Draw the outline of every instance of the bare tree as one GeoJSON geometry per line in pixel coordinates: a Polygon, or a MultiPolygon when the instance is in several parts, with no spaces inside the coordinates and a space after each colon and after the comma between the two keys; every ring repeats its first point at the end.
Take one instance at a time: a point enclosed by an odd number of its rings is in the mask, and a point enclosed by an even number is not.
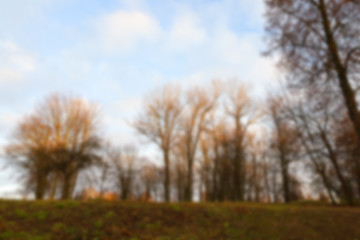
{"type": "Polygon", "coordinates": [[[174,137],[179,118],[182,108],[180,97],[180,89],[172,86],[165,86],[165,87],[152,93],[145,101],[143,112],[138,117],[134,124],[135,129],[141,134],[145,136],[153,142],[157,144],[162,151],[165,170],[164,187],[164,198],[166,202],[170,201],[170,152],[175,140],[174,137]]]}
{"type": "Polygon", "coordinates": [[[108,191],[114,188],[114,183],[117,179],[116,174],[116,168],[114,164],[117,160],[120,150],[114,147],[108,142],[105,144],[103,144],[102,149],[100,154],[101,160],[91,167],[85,171],[81,178],[82,182],[83,189],[90,188],[98,189],[99,193],[101,197],[108,191]]]}
{"type": "MultiPolygon", "coordinates": [[[[315,171],[319,175],[328,194],[334,204],[333,191],[337,192],[338,197],[343,198],[348,204],[353,204],[354,200],[354,192],[351,185],[351,176],[356,180],[356,175],[348,174],[342,158],[351,151],[341,149],[341,145],[338,145],[336,139],[339,135],[339,132],[345,132],[346,127],[342,124],[345,116],[347,119],[347,115],[343,108],[343,103],[331,101],[335,96],[340,96],[335,92],[331,91],[328,86],[322,89],[313,89],[312,92],[321,90],[323,96],[321,99],[312,97],[308,97],[306,100],[292,101],[290,105],[287,109],[290,117],[297,127],[302,130],[299,137],[305,152],[310,160],[315,171]],[[339,182],[339,187],[333,185],[334,182],[339,182]]],[[[359,161],[356,157],[351,163],[355,168],[359,161]]],[[[357,144],[356,137],[353,143],[357,144]]]]}
{"type": "Polygon", "coordinates": [[[322,84],[333,81],[337,83],[340,90],[350,119],[357,134],[358,139],[360,139],[360,119],[359,106],[356,98],[358,87],[360,64],[360,30],[359,26],[360,18],[360,5],[358,1],[338,0],[294,0],[290,1],[274,0],[266,0],[267,11],[266,14],[267,20],[267,24],[266,28],[270,42],[269,47],[269,52],[279,52],[282,58],[281,62],[291,77],[290,79],[293,84],[308,86],[308,83],[317,84],[322,84]]]}
{"type": "Polygon", "coordinates": [[[331,180],[330,172],[332,168],[329,165],[328,154],[324,154],[324,148],[326,150],[323,140],[329,138],[319,138],[319,136],[324,136],[324,134],[328,135],[329,133],[326,129],[328,124],[328,120],[330,120],[330,113],[327,105],[323,106],[314,110],[312,102],[301,100],[298,102],[293,99],[286,110],[289,118],[299,130],[299,140],[302,146],[303,157],[305,161],[310,160],[308,165],[314,172],[315,182],[321,182],[322,186],[326,189],[327,194],[331,200],[332,203],[335,203],[334,194],[334,187],[331,180]]]}
{"type": "Polygon", "coordinates": [[[53,167],[52,164],[52,158],[50,144],[51,129],[40,121],[42,120],[37,116],[28,116],[22,120],[13,134],[12,143],[7,146],[6,149],[7,156],[19,167],[25,172],[24,176],[26,180],[25,183],[27,188],[34,189],[34,194],[36,199],[43,199],[48,186],[48,178],[51,173],[53,167]]]}
{"type": "Polygon", "coordinates": [[[146,162],[142,167],[141,172],[141,180],[142,184],[144,187],[144,191],[145,201],[148,201],[157,199],[159,184],[162,183],[161,174],[161,169],[157,166],[154,164],[150,162],[146,162]]]}
{"type": "Polygon", "coordinates": [[[192,201],[193,193],[194,164],[198,145],[200,138],[205,126],[204,126],[206,118],[210,112],[215,106],[219,93],[218,89],[214,88],[213,92],[209,92],[203,89],[197,87],[191,89],[187,91],[186,96],[186,106],[185,113],[182,120],[181,131],[181,144],[183,144],[186,156],[186,180],[184,198],[185,201],[192,201]]]}
{"type": "Polygon", "coordinates": [[[247,165],[249,170],[247,181],[248,189],[248,198],[255,202],[259,202],[269,198],[268,190],[269,189],[265,190],[267,182],[267,174],[266,163],[264,160],[265,156],[266,142],[262,140],[265,139],[263,135],[258,131],[256,136],[254,133],[249,133],[248,147],[248,151],[249,161],[247,165]]]}
{"type": "Polygon", "coordinates": [[[245,167],[245,139],[247,131],[249,126],[255,122],[259,117],[259,113],[256,109],[248,94],[249,88],[242,84],[238,86],[234,84],[229,84],[228,94],[229,102],[226,106],[226,111],[233,120],[234,124],[234,132],[235,136],[234,141],[234,166],[233,170],[234,172],[233,176],[234,188],[234,196],[233,198],[235,201],[244,200],[244,190],[246,174],[245,167]]]}
{"type": "Polygon", "coordinates": [[[200,179],[199,187],[200,199],[203,201],[211,201],[214,199],[213,192],[213,180],[212,182],[214,164],[215,162],[213,156],[212,149],[213,151],[213,143],[210,135],[208,134],[204,134],[201,138],[200,144],[201,148],[201,153],[202,157],[199,160],[199,168],[198,168],[200,179]]]}
{"type": "Polygon", "coordinates": [[[98,159],[96,152],[100,147],[100,140],[97,129],[99,112],[98,114],[98,108],[82,99],[58,94],[53,94],[46,98],[45,101],[38,105],[34,112],[19,124],[15,133],[13,142],[8,147],[8,152],[9,156],[18,156],[21,160],[22,164],[36,180],[36,198],[43,198],[47,186],[43,187],[50,172],[53,174],[60,173],[62,178],[62,198],[66,199],[70,198],[74,189],[79,171],[89,166],[98,159]]]}
{"type": "Polygon", "coordinates": [[[291,186],[291,177],[289,171],[290,163],[296,159],[299,151],[300,151],[298,139],[299,134],[297,129],[285,118],[283,113],[284,103],[282,98],[278,97],[279,98],[273,98],[268,100],[269,106],[269,113],[274,129],[271,142],[271,148],[274,150],[275,156],[274,156],[278,163],[280,168],[280,172],[282,180],[282,184],[283,198],[286,203],[292,201],[291,194],[292,191],[291,186]]]}
{"type": "Polygon", "coordinates": [[[183,139],[178,139],[177,143],[174,148],[172,152],[174,161],[173,168],[173,180],[176,191],[176,197],[178,202],[184,201],[185,188],[186,178],[186,155],[185,146],[181,140],[183,139]]]}
{"type": "Polygon", "coordinates": [[[211,132],[213,143],[213,164],[212,183],[213,187],[212,192],[212,200],[217,201],[229,201],[233,200],[235,185],[233,181],[234,177],[234,159],[236,155],[235,152],[235,135],[233,129],[227,125],[226,121],[222,121],[215,125],[211,132]]]}
{"type": "Polygon", "coordinates": [[[337,128],[335,128],[334,135],[334,143],[336,146],[338,152],[338,156],[341,160],[342,164],[342,169],[351,181],[347,180],[347,184],[353,191],[349,193],[355,198],[355,195],[357,195],[357,200],[360,200],[360,161],[359,156],[360,150],[357,137],[356,138],[356,133],[351,126],[349,117],[344,117],[341,121],[337,128]]]}
{"type": "Polygon", "coordinates": [[[115,174],[116,184],[117,187],[120,191],[120,196],[122,200],[126,200],[130,198],[134,192],[134,185],[136,174],[136,165],[139,160],[137,149],[133,146],[129,145],[117,150],[115,149],[109,152],[109,157],[110,165],[113,170],[115,174]]]}

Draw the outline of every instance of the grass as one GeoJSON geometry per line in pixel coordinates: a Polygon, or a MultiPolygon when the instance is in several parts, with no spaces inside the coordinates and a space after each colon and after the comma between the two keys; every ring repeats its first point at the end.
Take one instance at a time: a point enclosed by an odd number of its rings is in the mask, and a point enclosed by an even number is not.
{"type": "Polygon", "coordinates": [[[110,202],[91,201],[89,202],[63,201],[0,201],[0,239],[23,240],[77,240],[148,239],[169,240],[176,239],[181,240],[202,239],[206,240],[215,239],[238,239],[249,240],[256,239],[277,240],[281,239],[298,240],[327,239],[360,240],[360,208],[335,207],[307,204],[276,205],[271,204],[233,203],[203,203],[199,204],[179,203],[166,204],[156,203],[110,202]]]}

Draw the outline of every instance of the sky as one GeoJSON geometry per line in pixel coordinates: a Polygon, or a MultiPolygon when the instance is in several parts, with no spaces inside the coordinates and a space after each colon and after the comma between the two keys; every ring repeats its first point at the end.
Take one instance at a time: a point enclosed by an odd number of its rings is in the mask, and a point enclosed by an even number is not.
{"type": "MultiPolygon", "coordinates": [[[[264,36],[263,0],[101,0],[0,0],[0,155],[19,119],[32,111],[35,105],[51,93],[57,92],[78,95],[101,106],[103,132],[114,144],[125,144],[141,141],[128,124],[136,115],[146,94],[168,83],[178,84],[185,88],[195,85],[204,86],[214,79],[226,81],[234,79],[251,85],[254,96],[262,98],[269,87],[277,81],[278,76],[273,59],[262,56],[261,52],[265,49],[264,36]]],[[[18,190],[16,174],[11,168],[4,168],[4,163],[0,156],[0,197],[9,196],[18,190]]]]}

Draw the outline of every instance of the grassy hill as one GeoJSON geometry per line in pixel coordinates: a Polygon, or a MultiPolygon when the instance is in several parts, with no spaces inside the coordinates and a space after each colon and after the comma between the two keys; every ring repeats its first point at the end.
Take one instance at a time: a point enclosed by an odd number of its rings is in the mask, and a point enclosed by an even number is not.
{"type": "Polygon", "coordinates": [[[56,201],[51,202],[45,201],[0,201],[0,239],[23,239],[42,240],[49,239],[74,240],[151,239],[185,239],[240,239],[244,240],[249,239],[300,239],[353,240],[360,239],[360,208],[320,206],[254,204],[242,203],[204,204],[175,204],[116,202],[102,202],[96,201],[84,202],[68,201],[64,202],[56,201]]]}

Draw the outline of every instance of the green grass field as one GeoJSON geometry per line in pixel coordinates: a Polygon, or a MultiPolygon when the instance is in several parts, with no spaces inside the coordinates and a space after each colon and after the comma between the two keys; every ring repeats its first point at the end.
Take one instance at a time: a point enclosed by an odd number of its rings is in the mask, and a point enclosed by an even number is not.
{"type": "Polygon", "coordinates": [[[296,239],[353,240],[360,239],[360,208],[301,205],[297,204],[289,205],[254,204],[244,203],[230,203],[174,204],[121,202],[101,202],[97,201],[83,202],[70,201],[66,202],[56,201],[0,201],[0,239],[24,239],[41,240],[50,239],[73,240],[151,239],[181,239],[185,240],[190,239],[268,239],[296,239]]]}

